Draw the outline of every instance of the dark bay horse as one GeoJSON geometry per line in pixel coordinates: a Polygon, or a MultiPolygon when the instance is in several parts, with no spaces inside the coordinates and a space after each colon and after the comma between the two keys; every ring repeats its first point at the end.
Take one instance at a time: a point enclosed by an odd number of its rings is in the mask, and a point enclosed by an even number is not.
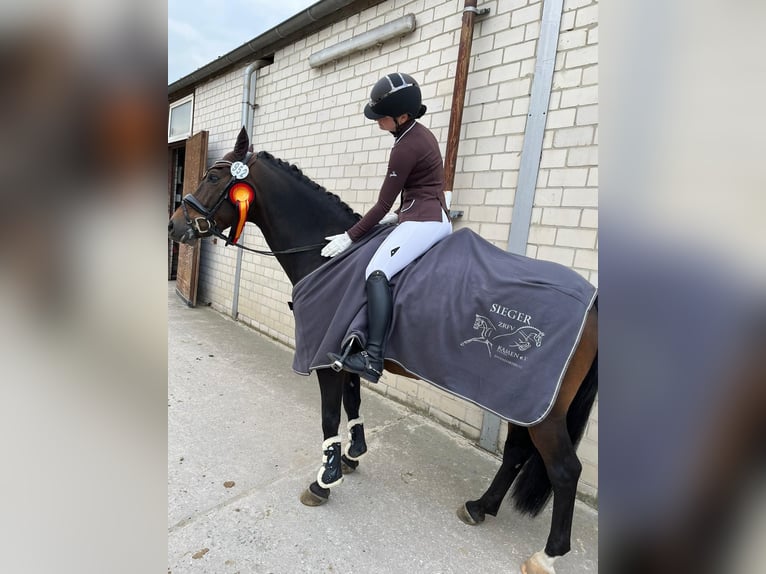
{"type": "MultiPolygon", "coordinates": [[[[208,169],[195,193],[186,197],[169,221],[169,237],[175,241],[186,242],[214,234],[234,244],[246,219],[258,226],[271,250],[287,274],[293,285],[328,261],[319,254],[327,236],[342,233],[354,224],[360,217],[338,198],[304,176],[300,170],[264,152],[248,154],[249,139],[243,127],[233,149],[208,169]],[[229,227],[233,229],[227,239],[221,232],[229,227]]],[[[509,423],[501,466],[486,492],[478,499],[465,502],[458,510],[458,517],[467,524],[475,525],[484,521],[486,515],[496,516],[504,497],[514,482],[513,496],[517,510],[535,516],[542,510],[552,493],[553,507],[550,532],[544,549],[534,554],[520,568],[526,574],[554,574],[553,561],[570,550],[570,539],[577,484],[582,468],[574,449],[581,437],[597,392],[597,312],[595,306],[589,312],[577,347],[572,356],[555,401],[547,417],[534,426],[525,427],[509,423]]],[[[317,369],[321,398],[322,426],[325,443],[338,437],[342,404],[350,421],[351,441],[343,457],[323,444],[324,456],[317,478],[300,497],[304,504],[315,506],[328,501],[330,487],[341,483],[340,458],[344,459],[343,471],[348,472],[356,468],[357,460],[366,450],[362,424],[351,426],[351,421],[359,422],[360,388],[358,376],[329,369],[317,369]]],[[[409,375],[400,368],[387,362],[386,369],[397,374],[409,375]]]]}

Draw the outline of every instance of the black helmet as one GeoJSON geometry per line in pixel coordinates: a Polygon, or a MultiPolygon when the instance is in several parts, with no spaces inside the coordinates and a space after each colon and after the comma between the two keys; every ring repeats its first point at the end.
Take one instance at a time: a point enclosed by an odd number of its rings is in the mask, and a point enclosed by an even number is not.
{"type": "Polygon", "coordinates": [[[412,118],[419,118],[425,113],[426,109],[422,104],[421,90],[417,82],[410,75],[398,72],[389,74],[376,82],[371,91],[370,100],[364,108],[364,115],[369,119],[377,120],[383,117],[396,117],[407,112],[412,118]]]}

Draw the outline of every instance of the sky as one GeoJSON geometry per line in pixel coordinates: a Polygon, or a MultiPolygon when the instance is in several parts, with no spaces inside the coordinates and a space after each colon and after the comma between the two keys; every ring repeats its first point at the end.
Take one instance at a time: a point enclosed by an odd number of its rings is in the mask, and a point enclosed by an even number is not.
{"type": "Polygon", "coordinates": [[[231,51],[281,23],[317,2],[316,0],[168,0],[168,84],[172,83],[231,51]]]}

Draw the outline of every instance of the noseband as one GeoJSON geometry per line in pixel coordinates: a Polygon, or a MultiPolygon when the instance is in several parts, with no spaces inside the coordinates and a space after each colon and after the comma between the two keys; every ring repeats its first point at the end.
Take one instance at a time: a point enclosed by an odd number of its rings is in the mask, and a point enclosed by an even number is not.
{"type": "Polygon", "coordinates": [[[248,153],[244,162],[233,162],[226,160],[218,160],[203,174],[203,181],[211,170],[218,167],[230,166],[231,178],[224,188],[211,209],[206,208],[194,195],[190,194],[185,195],[182,200],[182,210],[187,224],[197,238],[213,235],[225,240],[225,246],[232,245],[245,250],[264,255],[287,254],[314,250],[324,246],[324,244],[318,244],[279,251],[265,251],[248,248],[237,242],[244,226],[250,204],[254,198],[255,191],[253,187],[241,181],[249,175],[249,167],[248,163],[253,154],[248,153]],[[237,209],[239,220],[231,226],[228,238],[217,228],[214,217],[219,208],[228,198],[237,209]],[[203,216],[193,218],[188,210],[189,205],[203,216]],[[237,186],[242,186],[241,191],[237,186]]]}

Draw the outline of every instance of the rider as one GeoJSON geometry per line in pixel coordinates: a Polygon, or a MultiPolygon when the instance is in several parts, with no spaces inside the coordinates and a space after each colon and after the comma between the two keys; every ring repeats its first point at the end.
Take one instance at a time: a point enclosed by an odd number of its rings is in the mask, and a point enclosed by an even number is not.
{"type": "Polygon", "coordinates": [[[367,300],[368,332],[366,349],[344,359],[334,354],[330,355],[333,360],[342,363],[344,370],[355,373],[372,382],[377,382],[382,373],[386,335],[392,315],[392,300],[389,281],[407,265],[452,231],[444,193],[444,177],[443,162],[438,143],[432,132],[416,121],[426,113],[419,85],[410,75],[403,73],[389,73],[373,85],[369,102],[364,109],[364,114],[368,119],[377,120],[379,128],[391,132],[394,140],[385,177],[376,204],[352,227],[344,233],[326,238],[330,241],[322,250],[322,256],[333,257],[341,253],[363,237],[378,223],[399,222],[373,255],[365,271],[367,300]],[[401,193],[400,205],[394,214],[387,214],[401,193]]]}

